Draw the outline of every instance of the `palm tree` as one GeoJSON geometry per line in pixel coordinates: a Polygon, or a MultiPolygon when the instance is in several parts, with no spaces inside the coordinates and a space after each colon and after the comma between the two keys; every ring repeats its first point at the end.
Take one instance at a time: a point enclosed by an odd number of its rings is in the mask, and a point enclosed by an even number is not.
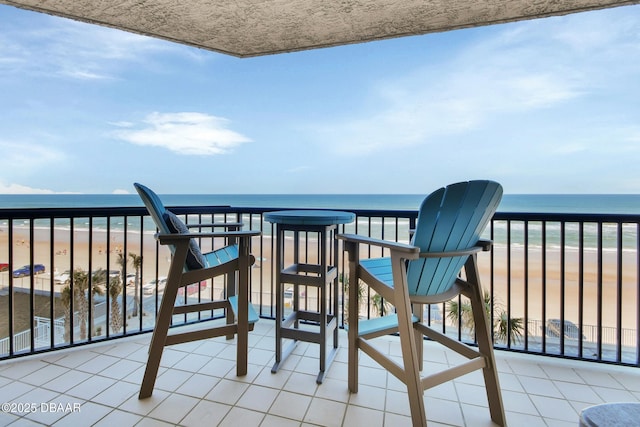
{"type": "Polygon", "coordinates": [[[122,286],[121,282],[120,277],[115,277],[109,284],[109,294],[111,298],[110,303],[110,323],[111,329],[113,333],[118,333],[122,326],[122,317],[118,300],[118,296],[122,293],[122,286]]]}
{"type": "Polygon", "coordinates": [[[132,315],[136,316],[138,315],[139,297],[139,286],[140,275],[142,263],[142,256],[139,256],[133,253],[129,253],[129,257],[131,258],[133,266],[135,270],[134,291],[134,307],[132,315]]]}
{"type": "Polygon", "coordinates": [[[520,342],[522,339],[524,322],[522,318],[512,318],[508,319],[506,311],[501,310],[496,321],[495,326],[494,335],[497,341],[506,342],[508,338],[509,330],[511,330],[511,337],[514,342],[520,342]]]}
{"type": "MultiPolygon", "coordinates": [[[[524,323],[523,318],[509,318],[507,313],[499,302],[495,301],[487,291],[483,292],[483,302],[487,319],[491,320],[491,314],[492,304],[495,316],[493,323],[493,336],[496,341],[506,342],[510,333],[511,339],[515,342],[519,342],[522,338],[524,323]]],[[[460,303],[456,300],[452,300],[448,302],[448,311],[447,316],[452,323],[456,326],[461,325],[472,337],[475,333],[475,325],[470,301],[466,300],[460,303]]]]}
{"type": "Polygon", "coordinates": [[[382,317],[386,313],[391,310],[392,305],[388,302],[384,300],[380,294],[374,292],[371,298],[370,302],[378,316],[382,317]]]}
{"type": "Polygon", "coordinates": [[[61,291],[61,296],[60,298],[61,302],[65,308],[64,313],[64,326],[65,324],[64,338],[65,342],[70,342],[71,332],[71,296],[71,290],[69,284],[66,284],[61,291]]]}
{"type": "MultiPolygon", "coordinates": [[[[343,285],[343,294],[345,299],[344,310],[345,323],[349,324],[348,311],[349,303],[348,299],[350,282],[349,281],[349,276],[342,273],[340,273],[339,280],[343,285]]],[[[359,282],[357,290],[357,299],[360,303],[364,297],[364,286],[359,282]]]]}
{"type": "MultiPolygon", "coordinates": [[[[472,336],[475,332],[475,326],[473,316],[472,307],[469,301],[459,303],[458,300],[452,300],[447,303],[448,309],[447,316],[454,326],[461,324],[463,328],[467,329],[472,336]]],[[[490,308],[486,315],[488,319],[490,316],[490,308]]]]}
{"type": "Polygon", "coordinates": [[[80,339],[83,340],[87,338],[87,333],[89,300],[88,296],[91,291],[92,296],[105,294],[104,293],[101,288],[95,283],[101,280],[102,275],[107,275],[103,270],[99,270],[91,280],[88,273],[81,269],[76,269],[73,273],[74,302],[75,302],[78,309],[78,319],[80,326],[80,339]]]}
{"type": "MultiPolygon", "coordinates": [[[[140,272],[142,264],[142,256],[139,256],[134,253],[129,253],[129,257],[131,258],[134,269],[135,267],[134,292],[134,306],[132,316],[138,316],[139,294],[140,272]]],[[[116,261],[120,267],[120,271],[121,281],[124,284],[126,280],[124,272],[127,264],[127,260],[122,253],[118,253],[118,257],[116,261]]],[[[126,292],[122,303],[126,305],[126,304],[126,292]]]]}
{"type": "Polygon", "coordinates": [[[82,340],[86,339],[87,335],[88,301],[85,294],[89,286],[89,277],[87,273],[79,268],[73,271],[72,275],[73,297],[75,306],[78,311],[78,320],[80,327],[80,339],[82,340]]]}
{"type": "MultiPolygon", "coordinates": [[[[102,287],[107,282],[108,276],[108,272],[104,269],[101,268],[92,275],[92,295],[91,304],[95,305],[93,302],[93,297],[97,295],[104,295],[104,291],[102,287]]],[[[98,334],[94,327],[95,325],[94,319],[95,315],[95,310],[91,310],[91,317],[90,322],[91,326],[91,330],[94,331],[93,336],[98,335],[98,334]]]]}
{"type": "MultiPolygon", "coordinates": [[[[120,275],[121,283],[125,283],[125,287],[126,286],[126,282],[125,271],[127,263],[127,259],[125,257],[122,252],[118,252],[117,255],[116,263],[119,265],[120,269],[120,275]]],[[[109,294],[113,299],[113,294],[111,289],[110,288],[111,284],[110,282],[109,290],[109,294]]],[[[123,301],[126,307],[126,292],[123,301]]],[[[119,290],[120,291],[122,291],[122,285],[119,290]]],[[[118,296],[119,292],[115,294],[118,296]]],[[[136,290],[137,288],[137,283],[136,285],[136,290]]]]}
{"type": "MultiPolygon", "coordinates": [[[[384,300],[379,294],[372,292],[369,302],[369,306],[373,308],[374,312],[379,316],[383,316],[388,312],[394,308],[389,302],[384,300]]],[[[364,301],[367,288],[365,284],[361,280],[358,284],[357,293],[357,298],[359,302],[359,307],[364,301]]],[[[348,275],[344,275],[340,273],[339,281],[343,283],[343,294],[347,299],[349,294],[348,292],[350,284],[348,275]]],[[[345,308],[345,320],[348,324],[348,312],[347,307],[349,306],[348,299],[344,306],[345,308]]],[[[366,308],[366,303],[365,306],[360,308],[366,308]]]]}
{"type": "MultiPolygon", "coordinates": [[[[83,340],[87,338],[88,312],[89,304],[88,293],[90,285],[92,296],[104,294],[99,284],[104,274],[106,278],[106,273],[102,270],[97,271],[90,282],[89,275],[83,269],[77,269],[73,271],[71,283],[66,285],[62,290],[61,295],[61,300],[66,309],[65,312],[65,341],[70,342],[71,332],[70,326],[71,324],[71,301],[73,297],[74,306],[78,312],[78,320],[80,327],[80,339],[83,340]],[[73,294],[70,287],[73,286],[73,294]]],[[[91,321],[93,327],[93,317],[91,321]]]]}
{"type": "MultiPolygon", "coordinates": [[[[118,301],[118,297],[122,290],[122,286],[120,277],[109,277],[108,272],[105,270],[101,269],[93,275],[94,283],[108,283],[107,289],[110,297],[110,318],[109,323],[111,326],[114,333],[118,332],[122,325],[120,311],[120,306],[118,301]]],[[[118,262],[123,258],[121,254],[118,254],[119,257],[118,262]]]]}

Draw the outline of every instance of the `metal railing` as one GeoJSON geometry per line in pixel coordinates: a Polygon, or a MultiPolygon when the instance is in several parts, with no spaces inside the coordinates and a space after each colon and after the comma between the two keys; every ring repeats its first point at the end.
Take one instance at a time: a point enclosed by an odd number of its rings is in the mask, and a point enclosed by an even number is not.
{"type": "Polygon", "coordinates": [[[506,347],[521,351],[640,366],[640,353],[638,347],[640,340],[640,215],[622,215],[497,213],[492,223],[491,233],[495,243],[491,258],[491,292],[503,298],[503,308],[508,318],[520,318],[528,326],[516,343],[512,334],[506,337],[506,347]],[[544,322],[536,328],[531,328],[531,321],[544,322]]]}
{"type": "MultiPolygon", "coordinates": [[[[640,215],[597,215],[508,213],[498,212],[485,234],[495,242],[492,251],[478,256],[496,347],[521,352],[635,366],[640,366],[638,343],[640,339],[640,215]]],[[[0,209],[0,270],[0,319],[0,359],[8,358],[147,332],[153,327],[170,258],[168,249],[158,245],[154,239],[155,227],[144,208],[0,209]],[[42,274],[14,277],[13,272],[22,266],[42,264],[46,271],[42,274]],[[15,336],[28,341],[17,345],[15,336]]],[[[263,214],[276,208],[196,207],[171,207],[189,223],[202,222],[235,221],[244,222],[244,229],[262,230],[262,235],[252,241],[252,252],[256,258],[251,277],[251,300],[263,318],[275,317],[274,303],[275,246],[273,226],[263,220],[263,214]]],[[[356,222],[340,227],[340,232],[356,233],[383,239],[408,242],[410,229],[415,228],[416,211],[351,210],[356,214],[356,222]]],[[[464,341],[473,342],[472,328],[459,312],[466,302],[460,298],[453,304],[445,303],[428,307],[425,316],[431,325],[464,341]]],[[[203,300],[219,297],[224,288],[223,278],[187,287],[182,298],[203,300]]],[[[361,315],[374,317],[391,308],[375,294],[367,293],[361,308],[361,315]]],[[[175,316],[174,325],[222,316],[222,312],[204,312],[189,317],[175,316]]],[[[310,259],[316,256],[318,242],[308,234],[303,255],[310,259]]],[[[319,305],[312,288],[303,292],[305,306],[319,305]]],[[[217,241],[199,241],[205,252],[225,242],[217,241]]],[[[385,254],[370,247],[362,255],[375,257],[385,254]]],[[[340,271],[346,275],[346,263],[341,259],[340,271]]],[[[342,308],[345,302],[341,293],[338,297],[342,308]]]]}

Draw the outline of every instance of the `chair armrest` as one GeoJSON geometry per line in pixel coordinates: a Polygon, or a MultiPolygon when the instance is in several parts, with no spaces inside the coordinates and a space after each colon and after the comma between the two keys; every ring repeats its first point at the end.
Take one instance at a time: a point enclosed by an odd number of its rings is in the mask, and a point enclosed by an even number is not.
{"type": "Polygon", "coordinates": [[[418,247],[402,243],[372,238],[353,234],[338,234],[337,238],[346,242],[370,245],[389,249],[391,250],[409,254],[417,255],[420,252],[418,247]]]}
{"type": "Polygon", "coordinates": [[[482,251],[488,251],[491,249],[492,243],[491,241],[483,240],[479,240],[476,245],[469,248],[456,250],[457,251],[430,252],[420,252],[420,258],[435,258],[454,257],[470,255],[482,251]]]}
{"type": "Polygon", "coordinates": [[[491,240],[486,240],[482,239],[478,241],[476,245],[482,247],[482,251],[490,251],[492,247],[493,243],[491,240]]]}
{"type": "Polygon", "coordinates": [[[206,223],[190,224],[186,224],[187,228],[221,228],[225,227],[227,228],[231,227],[238,228],[242,228],[244,224],[240,222],[218,222],[216,223],[206,223]]]}
{"type": "Polygon", "coordinates": [[[247,238],[261,235],[261,231],[257,230],[247,230],[245,231],[217,232],[203,233],[195,233],[181,234],[175,233],[165,234],[159,233],[155,235],[157,240],[162,244],[175,244],[181,241],[187,241],[192,238],[224,238],[228,237],[247,238]]]}

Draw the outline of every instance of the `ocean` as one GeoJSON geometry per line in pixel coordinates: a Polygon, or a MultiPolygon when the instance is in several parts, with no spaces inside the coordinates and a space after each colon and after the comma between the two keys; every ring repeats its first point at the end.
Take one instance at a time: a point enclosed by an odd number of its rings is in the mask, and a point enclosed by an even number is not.
{"type": "MultiPolygon", "coordinates": [[[[301,208],[364,209],[416,210],[425,195],[409,194],[242,194],[236,195],[176,194],[159,195],[167,206],[202,206],[227,205],[241,207],[301,208]]],[[[498,209],[501,212],[573,213],[614,214],[640,214],[640,194],[610,194],[606,195],[586,194],[549,195],[541,194],[505,194],[498,209]]],[[[0,208],[114,207],[142,206],[139,196],[132,194],[119,195],[105,194],[95,195],[58,194],[54,195],[0,195],[0,208]]]]}
{"type": "MultiPolygon", "coordinates": [[[[361,209],[404,210],[417,210],[425,195],[407,194],[243,194],[236,195],[168,194],[160,196],[166,206],[210,206],[227,205],[237,207],[282,208],[327,208],[340,210],[361,209]]],[[[579,194],[557,195],[529,194],[525,195],[505,194],[498,209],[499,212],[520,213],[524,212],[541,213],[622,214],[640,214],[640,195],[585,195],[579,194]]],[[[0,208],[122,207],[143,206],[137,194],[97,195],[58,194],[54,195],[0,195],[0,208]]],[[[637,249],[638,230],[634,224],[623,227],[623,249],[632,251],[637,249]]],[[[548,223],[545,228],[547,247],[560,246],[561,224],[548,223]]],[[[604,250],[615,250],[617,239],[616,224],[604,224],[603,240],[604,250]]],[[[578,223],[568,223],[565,230],[565,248],[578,248],[578,223]]],[[[598,230],[596,224],[585,224],[584,247],[596,249],[598,243],[598,230]]],[[[542,246],[542,223],[531,222],[529,226],[529,245],[542,246]]],[[[511,244],[524,245],[524,223],[512,223],[511,228],[511,244]]],[[[506,242],[506,225],[498,222],[494,231],[494,240],[506,242]]],[[[381,219],[371,222],[373,236],[382,228],[381,219]]],[[[97,218],[93,225],[96,230],[106,229],[106,221],[97,218]]],[[[69,220],[56,220],[56,227],[68,228],[69,220]]],[[[111,226],[122,230],[124,224],[115,219],[111,226]]],[[[76,229],[89,225],[80,218],[75,225],[76,229]]],[[[129,218],[131,229],[139,227],[135,219],[129,218]]],[[[151,223],[145,225],[145,232],[155,232],[151,223]]],[[[0,227],[6,227],[8,222],[0,217],[0,227]]],[[[394,226],[385,224],[385,228],[394,226]]],[[[367,220],[363,219],[365,228],[367,220]]]]}

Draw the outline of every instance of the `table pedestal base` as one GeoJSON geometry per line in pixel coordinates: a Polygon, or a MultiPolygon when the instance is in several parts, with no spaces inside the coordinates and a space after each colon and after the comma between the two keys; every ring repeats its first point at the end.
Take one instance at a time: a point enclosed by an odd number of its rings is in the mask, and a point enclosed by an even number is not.
{"type": "Polygon", "coordinates": [[[324,323],[321,322],[321,314],[316,312],[302,311],[295,311],[283,320],[278,328],[280,333],[280,337],[277,341],[276,361],[271,370],[272,373],[276,373],[282,364],[294,350],[300,341],[318,344],[320,345],[320,364],[319,373],[316,379],[316,383],[321,384],[326,372],[335,358],[338,349],[337,332],[337,318],[332,315],[327,315],[324,323]],[[320,328],[320,331],[314,331],[299,328],[299,320],[317,323],[308,325],[314,328],[320,328]],[[326,336],[333,333],[334,335],[333,346],[327,349],[326,340],[326,336]],[[294,340],[283,347],[282,339],[289,339],[294,340]]]}

